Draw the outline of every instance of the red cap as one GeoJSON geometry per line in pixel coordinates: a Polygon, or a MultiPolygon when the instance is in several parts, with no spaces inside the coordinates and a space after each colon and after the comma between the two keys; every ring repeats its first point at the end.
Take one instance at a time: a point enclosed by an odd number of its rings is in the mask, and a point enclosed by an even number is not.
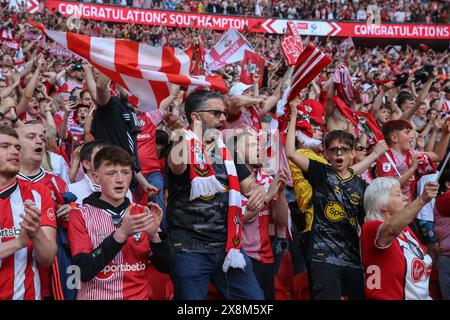
{"type": "Polygon", "coordinates": [[[314,120],[316,122],[321,124],[324,123],[325,109],[325,107],[319,101],[311,99],[309,99],[303,102],[303,103],[305,110],[308,114],[310,118],[314,120]]]}

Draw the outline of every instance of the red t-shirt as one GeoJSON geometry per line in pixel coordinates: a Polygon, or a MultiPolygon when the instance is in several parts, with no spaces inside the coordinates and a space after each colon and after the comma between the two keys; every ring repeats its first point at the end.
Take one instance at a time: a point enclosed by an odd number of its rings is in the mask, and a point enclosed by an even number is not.
{"type": "MultiPolygon", "coordinates": [[[[270,204],[262,209],[255,217],[254,220],[246,222],[243,227],[242,236],[242,246],[248,256],[262,263],[273,263],[274,259],[269,234],[269,225],[272,221],[270,204]]],[[[269,175],[260,172],[256,174],[256,183],[265,187],[266,192],[274,179],[269,175]]],[[[246,200],[242,202],[246,206],[246,200]]],[[[277,202],[277,199],[273,200],[277,202]]]]}
{"type": "Polygon", "coordinates": [[[141,128],[141,133],[137,134],[138,154],[139,162],[141,166],[141,170],[142,174],[146,175],[153,172],[161,171],[160,163],[157,156],[156,139],[156,127],[162,120],[162,114],[160,110],[155,111],[146,113],[141,113],[138,118],[141,128]]]}
{"type": "MultiPolygon", "coordinates": [[[[53,202],[48,188],[18,179],[14,183],[0,190],[0,242],[3,243],[13,240],[19,236],[20,228],[19,222],[23,221],[20,216],[24,211],[24,202],[29,201],[34,202],[37,207],[41,209],[41,226],[51,227],[56,228],[56,217],[53,202]]],[[[0,300],[10,299],[19,300],[40,300],[45,294],[38,264],[33,253],[32,241],[29,241],[28,246],[17,251],[12,255],[0,260],[0,300]]]]}
{"type": "Polygon", "coordinates": [[[55,204],[64,205],[64,200],[62,194],[69,191],[67,185],[64,180],[52,173],[41,169],[38,175],[31,178],[20,173],[16,176],[20,179],[31,182],[36,184],[40,184],[49,188],[50,188],[52,198],[55,204]]]}
{"type": "Polygon", "coordinates": [[[363,225],[361,237],[361,246],[362,262],[365,272],[365,294],[367,299],[382,300],[423,300],[430,299],[428,289],[429,281],[432,265],[430,256],[426,254],[426,248],[422,246],[417,238],[410,228],[406,227],[401,234],[388,246],[384,248],[379,247],[376,243],[383,221],[369,221],[363,225]]]}
{"type": "MultiPolygon", "coordinates": [[[[82,283],[77,295],[77,299],[82,300],[148,300],[149,296],[149,285],[146,273],[147,262],[150,251],[150,244],[146,233],[141,233],[128,237],[121,250],[107,266],[101,271],[92,280],[82,283]]],[[[75,208],[70,214],[68,234],[70,245],[72,252],[72,256],[80,254],[90,254],[96,248],[100,246],[104,239],[111,235],[115,230],[111,215],[105,210],[86,204],[79,208],[75,208]]]]}

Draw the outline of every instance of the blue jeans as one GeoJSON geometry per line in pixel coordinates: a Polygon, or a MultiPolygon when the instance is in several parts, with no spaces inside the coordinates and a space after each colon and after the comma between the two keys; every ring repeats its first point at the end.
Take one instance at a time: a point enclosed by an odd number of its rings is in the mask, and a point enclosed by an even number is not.
{"type": "Polygon", "coordinates": [[[164,178],[161,172],[157,171],[158,172],[153,172],[147,175],[146,178],[148,182],[160,190],[160,192],[158,195],[150,197],[148,200],[157,204],[162,208],[163,212],[163,217],[161,223],[161,229],[166,230],[167,226],[166,221],[166,217],[164,189],[164,178]]]}
{"type": "Polygon", "coordinates": [[[439,283],[441,291],[442,296],[442,300],[450,300],[450,256],[444,255],[439,255],[438,260],[439,283]]]}
{"type": "Polygon", "coordinates": [[[244,270],[241,269],[229,268],[227,273],[223,273],[222,266],[227,253],[219,254],[187,253],[172,253],[172,270],[171,274],[174,287],[174,300],[207,300],[208,285],[210,281],[227,300],[264,300],[264,295],[253,272],[252,263],[246,254],[241,250],[244,256],[246,263],[244,270]]]}

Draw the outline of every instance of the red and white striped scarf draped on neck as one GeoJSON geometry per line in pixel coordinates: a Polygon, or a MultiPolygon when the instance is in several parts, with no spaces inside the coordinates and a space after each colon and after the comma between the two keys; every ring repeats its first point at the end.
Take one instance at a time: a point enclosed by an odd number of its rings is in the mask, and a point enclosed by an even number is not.
{"type": "Polygon", "coordinates": [[[203,146],[195,133],[188,129],[186,132],[186,139],[188,144],[190,169],[189,176],[191,183],[190,201],[202,196],[208,197],[220,192],[228,191],[229,197],[227,220],[227,241],[226,250],[227,254],[222,268],[224,272],[227,272],[229,267],[243,269],[246,265],[243,255],[240,251],[243,219],[242,214],[242,205],[240,187],[235,164],[231,155],[220,137],[215,141],[219,149],[221,158],[225,166],[228,177],[228,190],[216,179],[213,167],[209,158],[204,152],[203,146]]]}

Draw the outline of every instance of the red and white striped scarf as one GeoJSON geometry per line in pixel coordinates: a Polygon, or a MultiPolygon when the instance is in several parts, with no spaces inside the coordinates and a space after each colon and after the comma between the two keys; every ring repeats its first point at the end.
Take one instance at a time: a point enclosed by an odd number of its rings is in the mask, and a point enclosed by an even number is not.
{"type": "Polygon", "coordinates": [[[287,101],[288,102],[294,99],[296,95],[312,81],[316,78],[316,76],[332,62],[332,59],[326,55],[321,51],[310,44],[309,44],[300,55],[296,63],[294,68],[293,73],[291,84],[289,89],[289,93],[287,101]]]}
{"type": "MultiPolygon", "coordinates": [[[[243,255],[240,251],[241,245],[242,224],[243,224],[241,195],[239,181],[234,161],[230,153],[220,137],[216,141],[216,145],[220,151],[220,155],[224,163],[228,177],[228,189],[229,198],[227,220],[227,241],[226,250],[227,254],[222,268],[224,272],[227,272],[229,267],[243,269],[246,265],[243,255]]],[[[201,196],[209,197],[219,192],[228,191],[217,179],[212,165],[209,158],[205,153],[202,145],[198,137],[193,131],[188,129],[186,132],[186,138],[188,145],[190,165],[189,178],[191,182],[191,188],[190,199],[191,201],[201,196]]]]}

